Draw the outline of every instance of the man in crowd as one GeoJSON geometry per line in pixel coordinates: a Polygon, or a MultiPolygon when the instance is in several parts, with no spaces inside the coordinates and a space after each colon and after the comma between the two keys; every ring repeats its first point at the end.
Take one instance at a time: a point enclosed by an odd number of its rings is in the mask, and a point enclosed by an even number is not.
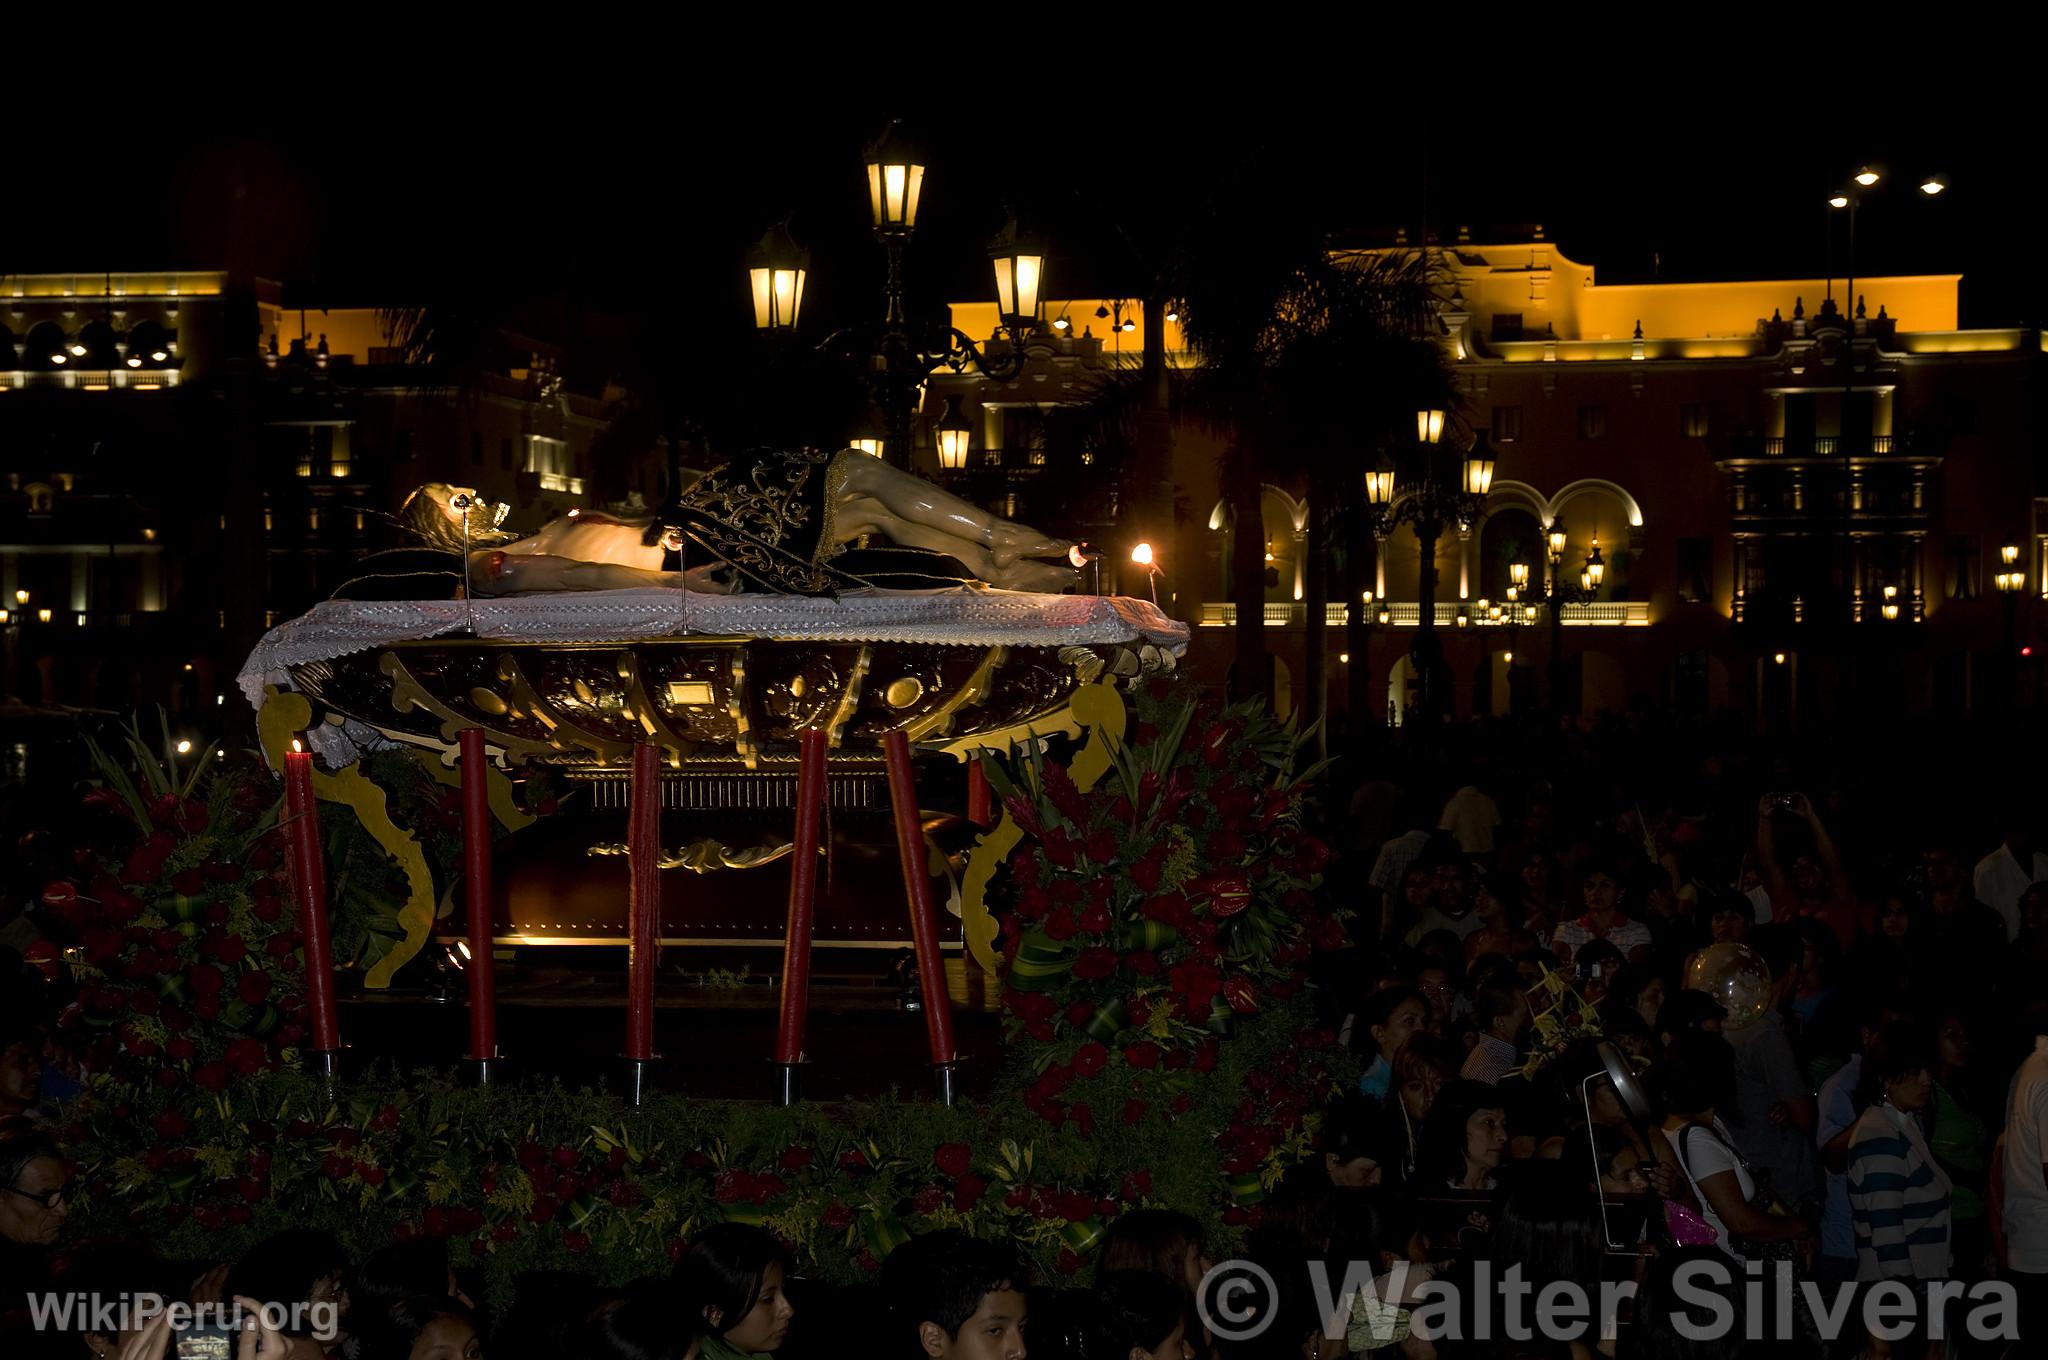
{"type": "Polygon", "coordinates": [[[1819,1196],[1815,1135],[1818,1120],[1815,1098],[1797,1057],[1784,1010],[1797,985],[1803,946],[1791,928],[1777,924],[1758,928],[1750,934],[1749,947],[1759,955],[1771,974],[1770,998],[1761,1016],[1750,1024],[1723,1031],[1735,1050],[1737,1114],[1733,1130],[1737,1147],[1754,1167],[1768,1172],[1773,1193],[1790,1208],[1801,1209],[1819,1196]]]}
{"type": "Polygon", "coordinates": [[[2005,924],[2007,941],[2018,939],[2021,925],[2018,904],[2020,897],[2031,884],[2048,878],[2048,854],[2036,848],[2032,815],[2016,810],[2000,844],[1978,862],[1973,872],[1972,883],[1976,898],[1997,912],[2005,924]]]}

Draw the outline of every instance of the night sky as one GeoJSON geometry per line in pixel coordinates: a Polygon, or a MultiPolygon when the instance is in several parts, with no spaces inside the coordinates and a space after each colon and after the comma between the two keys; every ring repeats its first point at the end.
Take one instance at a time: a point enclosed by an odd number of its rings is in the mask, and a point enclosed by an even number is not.
{"type": "Polygon", "coordinates": [[[467,307],[550,336],[640,336],[674,326],[713,336],[746,328],[739,259],[763,228],[785,215],[814,255],[808,314],[825,323],[862,317],[877,304],[881,257],[868,236],[859,153],[892,111],[904,115],[932,165],[910,276],[924,301],[991,294],[982,247],[1012,202],[1053,240],[1050,296],[1136,294],[1150,244],[1176,215],[1250,212],[1317,224],[1338,241],[1424,220],[1444,232],[1541,222],[1567,256],[1597,265],[1602,281],[1813,275],[1824,269],[1827,192],[1867,159],[1891,172],[1859,217],[1858,272],[1963,271],[1965,325],[2040,324],[2048,314],[2036,234],[2040,189],[1997,136],[1985,136],[1985,107],[1946,119],[1921,100],[1877,101],[1853,120],[1835,116],[1823,95],[1795,105],[1746,103],[1738,83],[1693,111],[1660,114],[1644,97],[1569,108],[1537,93],[1496,102],[1437,96],[1423,117],[1409,100],[1370,97],[1312,111],[1252,88],[1208,111],[1170,87],[1145,114],[1129,94],[1106,104],[1097,90],[1048,94],[1007,109],[975,100],[736,102],[697,97],[657,81],[618,78],[535,102],[451,96],[431,112],[377,112],[381,97],[189,116],[158,137],[125,136],[125,111],[103,111],[106,127],[13,142],[0,172],[12,203],[0,219],[0,273],[236,265],[285,281],[294,300],[316,307],[429,301],[467,307]],[[1938,170],[1953,186],[1927,201],[1914,185],[1938,170]]]}

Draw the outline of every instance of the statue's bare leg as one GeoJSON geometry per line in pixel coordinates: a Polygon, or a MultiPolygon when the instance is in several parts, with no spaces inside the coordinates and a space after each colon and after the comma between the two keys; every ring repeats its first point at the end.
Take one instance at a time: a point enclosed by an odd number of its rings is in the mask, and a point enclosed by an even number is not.
{"type": "MultiPolygon", "coordinates": [[[[876,459],[863,458],[851,461],[845,480],[846,490],[879,502],[893,517],[990,550],[999,566],[1023,556],[1049,556],[1066,552],[1069,542],[1046,535],[1038,530],[997,517],[975,505],[876,459]]],[[[876,525],[881,532],[897,538],[891,525],[876,525]]],[[[956,547],[937,547],[956,556],[962,555],[956,547]]]]}
{"type": "Polygon", "coordinates": [[[1008,589],[1055,593],[1074,583],[1077,574],[1066,567],[1026,559],[1000,560],[998,555],[978,545],[967,543],[948,533],[903,520],[890,513],[885,506],[864,496],[851,499],[839,507],[837,522],[841,532],[851,535],[878,531],[900,546],[925,549],[954,557],[980,580],[1008,589]]]}

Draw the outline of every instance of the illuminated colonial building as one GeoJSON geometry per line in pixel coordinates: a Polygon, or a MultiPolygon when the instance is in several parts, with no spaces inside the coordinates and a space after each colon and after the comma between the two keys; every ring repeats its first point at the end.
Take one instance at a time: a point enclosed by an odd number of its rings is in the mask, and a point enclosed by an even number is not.
{"type": "MultiPolygon", "coordinates": [[[[2039,331],[1957,329],[1957,274],[1857,279],[1852,300],[1839,279],[1603,285],[1538,232],[1500,244],[1461,239],[1441,249],[1449,290],[1441,317],[1468,430],[1484,430],[1497,460],[1484,512],[1468,531],[1439,539],[1437,617],[1462,714],[1501,712],[1540,696],[1556,659],[1568,707],[1619,708],[1643,696],[1697,711],[1730,704],[1779,720],[1855,702],[1952,711],[2002,702],[2048,586],[2041,421],[2033,402],[2044,364],[2039,331]],[[1600,577],[1587,602],[1567,604],[1555,631],[1541,599],[1548,580],[1578,585],[1597,546],[1600,577]]],[[[1285,685],[1298,687],[1304,648],[1319,639],[1328,648],[1333,710],[1344,706],[1344,666],[1367,664],[1392,721],[1405,717],[1420,565],[1414,532],[1402,527],[1376,550],[1371,654],[1344,652],[1343,601],[1333,598],[1325,628],[1307,626],[1302,555],[1308,512],[1300,485],[1265,488],[1266,622],[1285,685]]],[[[1164,603],[1198,627],[1188,666],[1216,680],[1230,663],[1230,516],[1220,494],[1215,440],[1181,425],[1173,432],[1178,531],[1158,551],[1164,603]]],[[[1000,391],[974,377],[934,382],[964,399],[996,402],[1006,432],[1016,407],[1058,400],[1030,375],[1000,391]]],[[[1094,300],[1048,304],[1048,312],[1101,328],[1094,300]]],[[[955,307],[956,325],[987,330],[986,305],[955,307]]],[[[992,413],[981,450],[1012,462],[992,413]]],[[[1108,332],[1134,356],[1145,319],[1108,332]]],[[[1177,326],[1167,323],[1168,362],[1182,364],[1177,326]]],[[[2017,689],[2032,702],[2033,674],[2022,669],[2017,689]]]]}
{"type": "MultiPolygon", "coordinates": [[[[299,309],[276,283],[213,272],[0,276],[0,608],[5,608],[9,691],[22,699],[124,710],[166,698],[211,728],[226,679],[262,629],[326,597],[363,553],[393,541],[389,517],[407,488],[432,479],[474,486],[514,507],[513,523],[530,528],[566,508],[596,503],[592,445],[614,410],[603,395],[568,391],[558,373],[559,351],[526,337],[495,333],[464,366],[404,364],[378,309],[299,309]]],[[[614,469],[613,496],[629,490],[627,470],[614,469]]]]}

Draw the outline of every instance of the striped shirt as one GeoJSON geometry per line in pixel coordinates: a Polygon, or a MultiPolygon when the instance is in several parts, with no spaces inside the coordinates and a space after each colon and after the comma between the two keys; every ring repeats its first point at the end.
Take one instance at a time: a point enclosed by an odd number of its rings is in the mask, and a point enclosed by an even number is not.
{"type": "Polygon", "coordinates": [[[1866,1109],[1852,1130],[1848,1152],[1848,1193],[1858,1261],[1857,1280],[1865,1282],[1888,1278],[1945,1279],[1951,1271],[1950,1218],[1951,1183],[1932,1158],[1916,1119],[1884,1102],[1866,1109]]]}

